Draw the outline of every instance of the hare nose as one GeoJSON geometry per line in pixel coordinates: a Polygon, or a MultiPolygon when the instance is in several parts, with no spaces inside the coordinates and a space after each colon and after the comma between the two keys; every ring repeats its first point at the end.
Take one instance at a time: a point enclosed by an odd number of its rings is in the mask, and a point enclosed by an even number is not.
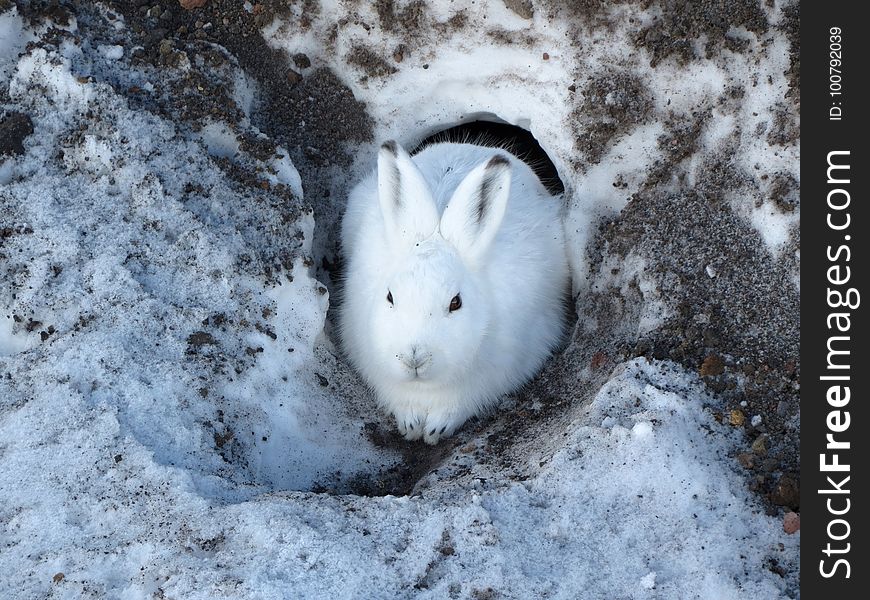
{"type": "Polygon", "coordinates": [[[400,360],[410,369],[418,369],[428,363],[432,356],[430,355],[416,346],[412,346],[410,354],[404,354],[399,356],[400,360]]]}

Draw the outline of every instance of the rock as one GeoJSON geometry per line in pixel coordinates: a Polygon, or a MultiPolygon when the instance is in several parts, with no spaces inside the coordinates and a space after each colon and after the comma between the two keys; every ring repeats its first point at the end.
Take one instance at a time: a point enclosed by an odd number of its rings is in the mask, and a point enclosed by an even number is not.
{"type": "Polygon", "coordinates": [[[0,156],[21,155],[25,153],[25,149],[22,141],[34,131],[32,122],[28,115],[18,112],[10,112],[0,117],[0,156]]]}
{"type": "Polygon", "coordinates": [[[729,418],[729,423],[733,426],[739,427],[743,425],[745,421],[745,414],[741,410],[737,409],[733,409],[730,413],[729,418]]]}
{"type": "Polygon", "coordinates": [[[774,504],[791,508],[798,508],[800,501],[798,484],[790,476],[783,475],[778,482],[775,488],[771,494],[771,500],[774,504]]]}
{"type": "Polygon", "coordinates": [[[758,474],[749,481],[748,486],[750,490],[754,492],[758,492],[764,488],[766,481],[765,475],[758,474]]]}
{"type": "Polygon", "coordinates": [[[791,535],[797,532],[800,528],[800,517],[798,513],[792,512],[788,512],[784,515],[783,522],[783,528],[784,532],[791,535]]]}
{"type": "Polygon", "coordinates": [[[723,374],[725,365],[721,357],[717,355],[709,355],[704,360],[700,368],[699,373],[701,377],[717,376],[723,374]]]}
{"type": "Polygon", "coordinates": [[[531,0],[503,0],[506,7],[522,18],[531,20],[533,18],[534,12],[533,6],[531,0]]]}
{"type": "Polygon", "coordinates": [[[764,434],[757,437],[753,442],[751,446],[752,452],[760,456],[765,456],[767,453],[767,435],[764,434]]]}
{"type": "Polygon", "coordinates": [[[776,458],[772,457],[768,457],[762,461],[760,466],[762,471],[768,473],[772,473],[777,470],[781,468],[781,462],[776,458]]]}
{"type": "Polygon", "coordinates": [[[296,71],[292,69],[287,69],[286,77],[288,82],[292,85],[299,83],[303,78],[301,74],[296,71]]]}
{"type": "Polygon", "coordinates": [[[592,357],[590,364],[592,368],[597,370],[603,366],[607,363],[607,355],[600,351],[595,353],[592,357]]]}
{"type": "Polygon", "coordinates": [[[182,8],[186,10],[191,10],[203,7],[206,3],[207,0],[179,0],[179,3],[182,8]]]}
{"type": "Polygon", "coordinates": [[[202,331],[197,331],[189,335],[187,341],[189,346],[196,347],[207,345],[218,345],[217,341],[210,333],[202,331]]]}
{"type": "Polygon", "coordinates": [[[171,40],[167,39],[160,40],[158,47],[158,52],[162,55],[167,55],[171,53],[173,48],[173,44],[171,40]]]}
{"type": "Polygon", "coordinates": [[[298,53],[293,56],[293,61],[296,66],[301,69],[307,68],[311,66],[311,62],[309,57],[304,53],[298,53]]]}
{"type": "Polygon", "coordinates": [[[737,459],[741,466],[747,469],[751,469],[754,465],[754,458],[753,454],[744,452],[737,455],[737,459]]]}

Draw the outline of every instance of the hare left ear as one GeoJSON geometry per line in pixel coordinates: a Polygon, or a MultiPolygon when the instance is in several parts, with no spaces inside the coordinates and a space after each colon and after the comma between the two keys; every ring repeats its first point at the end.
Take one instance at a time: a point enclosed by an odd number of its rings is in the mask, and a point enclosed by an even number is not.
{"type": "Polygon", "coordinates": [[[451,197],[440,221],[440,231],[442,236],[453,245],[465,261],[472,267],[478,266],[495,237],[502,223],[510,191],[511,177],[511,167],[509,159],[502,155],[495,155],[488,161],[472,170],[461,182],[451,197]]]}
{"type": "Polygon", "coordinates": [[[378,186],[378,196],[388,241],[393,250],[399,251],[405,250],[434,233],[438,225],[438,211],[428,185],[422,174],[409,155],[397,142],[391,140],[384,143],[379,150],[377,178],[378,186]]]}

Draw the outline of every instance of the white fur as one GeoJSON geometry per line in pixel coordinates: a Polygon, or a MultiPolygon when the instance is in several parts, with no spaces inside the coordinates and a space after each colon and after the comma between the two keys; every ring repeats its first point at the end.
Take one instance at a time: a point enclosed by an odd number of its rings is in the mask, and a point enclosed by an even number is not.
{"type": "Polygon", "coordinates": [[[341,343],[355,367],[375,390],[380,404],[396,418],[398,429],[409,441],[422,437],[430,445],[451,434],[469,418],[492,406],[501,395],[519,387],[534,375],[563,335],[568,272],[558,198],[551,197],[530,168],[505,150],[466,144],[445,143],[429,146],[412,158],[395,142],[387,142],[379,153],[377,170],[360,182],[350,193],[341,233],[346,270],[340,319],[341,343]],[[452,312],[448,308],[455,294],[461,295],[461,308],[452,312]],[[389,290],[394,302],[386,301],[389,290]]]}

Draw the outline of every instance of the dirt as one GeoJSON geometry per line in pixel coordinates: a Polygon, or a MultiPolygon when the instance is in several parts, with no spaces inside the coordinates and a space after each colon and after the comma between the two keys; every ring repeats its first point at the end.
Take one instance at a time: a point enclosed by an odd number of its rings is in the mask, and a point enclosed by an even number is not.
{"type": "Polygon", "coordinates": [[[778,27],[785,32],[789,40],[790,45],[789,54],[789,69],[787,73],[790,81],[790,86],[789,97],[796,105],[800,105],[800,2],[796,0],[786,6],[783,10],[784,18],[778,27]]]}
{"type": "MultiPolygon", "coordinates": [[[[783,480],[799,482],[799,428],[794,426],[799,414],[799,298],[790,281],[791,275],[787,262],[773,260],[755,232],[733,213],[722,197],[734,175],[714,164],[707,172],[707,178],[676,194],[667,184],[655,182],[632,198],[620,217],[602,230],[599,243],[621,257],[634,253],[644,257],[652,266],[659,288],[677,309],[677,314],[662,327],[633,341],[621,350],[625,356],[640,355],[676,361],[699,372],[709,387],[724,400],[723,414],[736,410],[761,417],[761,423],[754,426],[749,418],[739,423],[750,441],[763,432],[769,441],[768,459],[752,466],[756,489],[775,504],[782,504],[784,495],[777,492],[783,480]]],[[[797,509],[799,500],[797,494],[790,494],[786,506],[797,509]]],[[[662,170],[680,175],[678,164],[662,170]]]]}
{"type": "Polygon", "coordinates": [[[777,174],[774,177],[769,189],[770,199],[781,211],[788,213],[793,212],[798,208],[800,199],[799,194],[799,184],[794,177],[789,174],[777,174]]]}
{"type": "MultiPolygon", "coordinates": [[[[229,54],[258,85],[261,105],[256,108],[257,125],[266,132],[273,142],[285,145],[291,152],[294,165],[302,172],[310,163],[347,165],[350,159],[345,148],[346,142],[362,142],[371,138],[371,122],[363,107],[328,69],[318,69],[300,74],[296,69],[305,71],[311,68],[311,57],[298,54],[292,57],[268,47],[258,30],[288,9],[281,3],[257,3],[258,8],[248,13],[240,3],[229,0],[212,0],[201,8],[189,11],[177,9],[177,3],[134,0],[130,2],[113,2],[111,7],[124,15],[136,41],[145,45],[140,59],[157,67],[173,67],[161,55],[161,43],[169,42],[173,48],[188,52],[200,42],[216,43],[227,50],[229,54]],[[160,6],[159,16],[149,16],[148,12],[152,6],[160,6]],[[288,79],[288,73],[294,66],[295,75],[288,79]]],[[[188,106],[190,112],[182,114],[182,118],[195,119],[234,104],[218,91],[202,93],[200,78],[208,79],[209,69],[195,69],[185,87],[190,95],[177,98],[177,104],[188,106]]],[[[237,120],[233,115],[223,114],[231,124],[237,120]]],[[[219,53],[212,59],[218,63],[223,61],[219,53]]]]}
{"type": "Polygon", "coordinates": [[[654,7],[661,11],[661,16],[638,34],[637,43],[651,52],[651,65],[655,66],[660,62],[672,56],[681,64],[686,65],[699,55],[695,43],[704,38],[703,56],[710,57],[716,54],[723,45],[734,52],[746,48],[728,34],[731,27],[742,27],[753,33],[760,34],[768,30],[769,24],[759,0],[702,0],[693,3],[690,7],[680,0],[648,0],[642,3],[645,7],[654,7]]]}
{"type": "Polygon", "coordinates": [[[24,141],[26,137],[33,133],[33,125],[31,120],[28,115],[17,112],[10,112],[8,113],[0,113],[0,156],[4,156],[21,155],[25,153],[24,141]]]}
{"type": "Polygon", "coordinates": [[[388,31],[404,30],[407,31],[414,31],[418,30],[425,25],[427,17],[426,4],[425,0],[415,0],[398,9],[394,0],[376,0],[375,5],[379,20],[382,28],[388,31]]]}
{"type": "Polygon", "coordinates": [[[799,140],[800,134],[799,125],[797,120],[798,116],[791,108],[783,104],[779,104],[775,110],[773,123],[767,136],[767,140],[770,145],[788,146],[793,144],[799,140]]]}
{"type": "Polygon", "coordinates": [[[347,58],[349,63],[363,69],[366,73],[366,77],[383,77],[397,73],[397,68],[393,66],[385,59],[372,50],[362,45],[356,45],[351,51],[347,58]]]}
{"type": "Polygon", "coordinates": [[[652,100],[650,92],[639,78],[627,72],[615,72],[609,67],[601,73],[589,76],[580,96],[581,100],[574,109],[572,114],[576,122],[584,124],[580,127],[575,145],[580,154],[576,161],[578,165],[593,165],[599,163],[602,157],[619,136],[652,117],[652,100]]]}
{"type": "Polygon", "coordinates": [[[773,474],[757,467],[753,472],[764,477],[758,489],[770,497],[783,476],[799,482],[799,430],[789,425],[797,418],[799,394],[799,297],[790,282],[790,272],[784,264],[773,261],[755,233],[731,212],[720,196],[726,188],[711,169],[711,181],[701,183],[694,190],[676,194],[656,186],[635,196],[617,220],[602,233],[603,243],[621,255],[637,252],[655,265],[662,292],[672,300],[679,312],[667,325],[636,341],[629,353],[674,360],[699,371],[711,389],[726,401],[724,413],[745,403],[744,412],[762,417],[760,426],[745,425],[748,440],[758,433],[770,435],[770,455],[778,461],[773,474]],[[706,266],[713,265],[715,278],[708,274],[706,266]]]}

